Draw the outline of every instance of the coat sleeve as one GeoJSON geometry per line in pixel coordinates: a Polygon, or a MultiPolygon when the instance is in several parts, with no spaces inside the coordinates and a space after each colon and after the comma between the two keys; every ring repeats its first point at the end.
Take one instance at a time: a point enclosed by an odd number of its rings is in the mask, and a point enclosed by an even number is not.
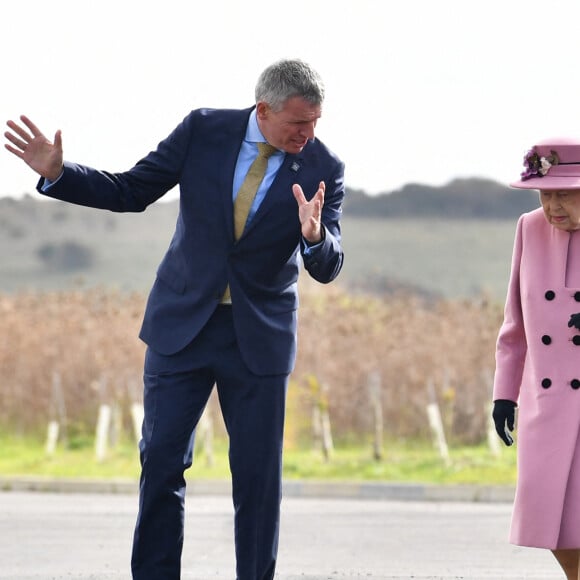
{"type": "Polygon", "coordinates": [[[326,181],[327,189],[321,217],[323,232],[323,242],[312,251],[307,251],[303,241],[300,248],[303,262],[306,270],[312,278],[322,283],[329,283],[337,277],[343,265],[344,255],[341,243],[341,228],[340,221],[342,213],[342,203],[345,195],[344,184],[344,166],[343,162],[338,162],[335,167],[334,175],[326,181]]]}
{"type": "Polygon", "coordinates": [[[83,165],[65,161],[63,175],[46,190],[44,180],[40,179],[37,185],[38,193],[74,204],[120,212],[140,212],[175,186],[180,181],[193,123],[193,114],[189,114],[175,129],[169,136],[158,144],[157,148],[144,157],[130,170],[118,174],[99,170],[83,165]]]}
{"type": "Polygon", "coordinates": [[[523,317],[520,287],[520,274],[523,250],[524,237],[523,233],[525,216],[521,216],[517,225],[512,257],[511,269],[506,300],[504,310],[504,318],[498,336],[496,347],[496,364],[493,393],[493,400],[504,399],[517,402],[518,400],[527,348],[523,317]]]}

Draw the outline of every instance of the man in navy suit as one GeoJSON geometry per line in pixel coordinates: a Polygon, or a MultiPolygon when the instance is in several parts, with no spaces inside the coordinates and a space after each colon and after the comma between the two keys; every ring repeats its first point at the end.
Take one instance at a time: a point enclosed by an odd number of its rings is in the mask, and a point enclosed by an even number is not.
{"type": "Polygon", "coordinates": [[[229,460],[232,474],[237,580],[266,580],[274,577],[278,544],[281,489],[283,431],[287,382],[295,362],[299,264],[317,281],[327,284],[337,276],[343,263],[340,228],[341,205],[344,197],[344,165],[314,134],[322,110],[324,87],[319,75],[301,60],[281,60],[265,69],[256,83],[255,106],[241,110],[198,109],[191,112],[156,148],[125,173],[111,173],[64,161],[60,130],[51,143],[30,119],[22,115],[20,124],[9,120],[5,147],[41,175],[37,190],[47,196],[77,204],[120,212],[140,212],[178,184],[180,189],[180,210],[173,239],[161,263],[147,304],[140,336],[147,345],[144,373],[144,419],[140,446],[141,467],[139,512],[133,542],[132,571],[135,580],[179,580],[183,537],[185,488],[184,471],[191,466],[195,428],[215,384],[229,439],[229,460]],[[242,235],[234,235],[234,201],[249,167],[257,155],[259,142],[266,142],[275,148],[255,197],[242,235]]]}

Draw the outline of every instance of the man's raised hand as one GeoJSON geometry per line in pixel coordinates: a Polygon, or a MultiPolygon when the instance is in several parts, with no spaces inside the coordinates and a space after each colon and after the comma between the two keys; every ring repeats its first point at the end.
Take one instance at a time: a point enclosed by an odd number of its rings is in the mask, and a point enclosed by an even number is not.
{"type": "Polygon", "coordinates": [[[310,201],[307,200],[300,185],[294,184],[292,188],[293,193],[298,205],[299,213],[299,217],[301,225],[302,235],[309,243],[316,244],[322,240],[321,221],[322,208],[324,204],[325,183],[322,180],[316,193],[310,201]]]}
{"type": "Polygon", "coordinates": [[[23,115],[20,117],[21,125],[11,120],[6,122],[11,131],[5,131],[4,136],[10,142],[5,144],[5,148],[10,152],[21,159],[37,173],[48,180],[55,181],[63,171],[63,153],[61,131],[59,130],[55,133],[54,142],[50,142],[30,119],[23,115]]]}

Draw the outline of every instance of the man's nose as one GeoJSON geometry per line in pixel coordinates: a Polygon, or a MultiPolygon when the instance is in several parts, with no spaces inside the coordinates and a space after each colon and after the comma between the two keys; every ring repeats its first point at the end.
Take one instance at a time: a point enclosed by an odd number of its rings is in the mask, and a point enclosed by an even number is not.
{"type": "Polygon", "coordinates": [[[302,132],[303,136],[310,140],[314,139],[315,133],[315,125],[316,124],[312,123],[311,124],[305,125],[302,132]]]}

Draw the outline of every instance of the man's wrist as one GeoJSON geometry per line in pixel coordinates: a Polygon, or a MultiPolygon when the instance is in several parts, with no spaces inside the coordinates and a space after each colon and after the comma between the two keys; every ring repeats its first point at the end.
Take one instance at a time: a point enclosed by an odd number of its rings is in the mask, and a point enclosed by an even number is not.
{"type": "Polygon", "coordinates": [[[44,192],[48,191],[51,187],[53,185],[59,181],[64,173],[64,167],[63,167],[59,175],[53,180],[47,177],[43,177],[43,182],[41,182],[41,191],[44,192]]]}
{"type": "Polygon", "coordinates": [[[64,167],[62,164],[58,169],[54,171],[49,174],[43,176],[48,182],[53,183],[57,181],[62,175],[64,171],[64,167]]]}
{"type": "Polygon", "coordinates": [[[316,240],[311,240],[303,236],[303,239],[306,245],[310,247],[315,246],[323,242],[325,238],[324,232],[325,232],[324,228],[321,228],[319,234],[318,239],[316,240]]]}

